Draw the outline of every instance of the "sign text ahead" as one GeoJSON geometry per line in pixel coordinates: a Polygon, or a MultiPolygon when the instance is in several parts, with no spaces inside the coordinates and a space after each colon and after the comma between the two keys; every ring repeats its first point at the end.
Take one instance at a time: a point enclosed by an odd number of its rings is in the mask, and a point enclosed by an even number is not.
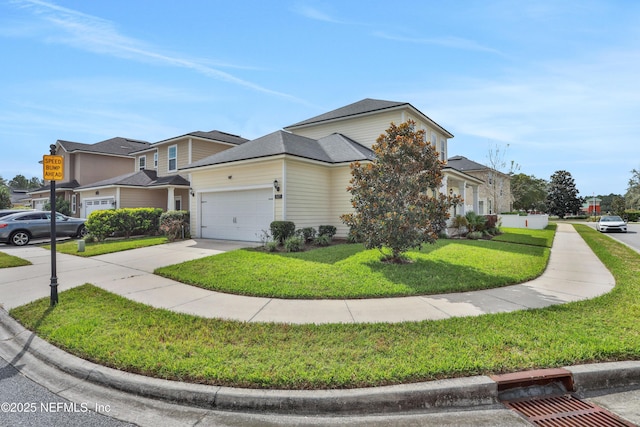
{"type": "Polygon", "coordinates": [[[54,155],[43,155],[43,179],[51,181],[60,181],[64,179],[64,161],[62,156],[54,155]]]}

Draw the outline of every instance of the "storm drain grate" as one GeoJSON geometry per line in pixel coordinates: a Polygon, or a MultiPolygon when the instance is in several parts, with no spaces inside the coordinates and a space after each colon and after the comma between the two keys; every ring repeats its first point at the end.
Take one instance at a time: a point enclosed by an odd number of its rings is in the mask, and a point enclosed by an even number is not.
{"type": "Polygon", "coordinates": [[[520,413],[529,421],[537,426],[562,427],[636,427],[635,425],[623,420],[605,409],[583,401],[569,393],[565,395],[542,397],[518,401],[507,401],[503,402],[507,407],[520,413]]]}

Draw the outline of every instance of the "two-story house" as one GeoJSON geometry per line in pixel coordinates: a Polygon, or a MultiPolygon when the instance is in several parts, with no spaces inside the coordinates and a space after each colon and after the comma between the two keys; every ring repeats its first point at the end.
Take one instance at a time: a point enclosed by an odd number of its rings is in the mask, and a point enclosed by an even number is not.
{"type": "Polygon", "coordinates": [[[484,181],[484,184],[479,187],[478,202],[478,207],[474,211],[480,215],[493,214],[498,214],[512,211],[511,176],[476,162],[472,161],[465,157],[460,155],[448,158],[448,166],[484,181]]]}
{"type": "MultiPolygon", "coordinates": [[[[448,141],[453,135],[408,103],[368,99],[360,101],[298,123],[230,149],[189,164],[179,170],[189,174],[193,193],[191,200],[191,230],[194,237],[256,241],[275,219],[294,221],[297,227],[333,225],[338,228],[338,236],[345,237],[349,231],[340,219],[340,215],[352,211],[351,196],[347,189],[351,178],[350,165],[353,161],[370,162],[374,157],[372,147],[379,135],[383,134],[391,122],[398,124],[413,119],[417,128],[425,130],[428,140],[437,147],[442,163],[447,163],[448,141]]],[[[471,194],[465,205],[477,209],[478,186],[482,184],[482,180],[445,165],[443,182],[440,191],[445,194],[471,194]]]]}
{"type": "Polygon", "coordinates": [[[128,155],[131,163],[126,173],[119,174],[113,173],[107,179],[97,180],[74,188],[82,203],[81,215],[86,218],[92,211],[111,207],[120,208],[153,207],[169,210],[180,210],[189,208],[190,183],[188,175],[178,174],[179,169],[191,163],[203,158],[239,145],[248,140],[238,136],[214,130],[207,132],[197,131],[143,146],[129,151],[128,155]]]}
{"type": "MultiPolygon", "coordinates": [[[[56,183],[56,197],[63,197],[69,204],[73,216],[83,216],[83,209],[85,208],[76,191],[81,185],[96,182],[113,176],[130,172],[134,166],[134,159],[129,153],[150,146],[149,142],[119,137],[109,139],[92,144],[81,143],[61,140],[57,140],[55,154],[63,157],[64,167],[64,180],[56,183]]],[[[50,182],[43,187],[30,192],[32,207],[39,210],[43,209],[45,204],[49,201],[50,193],[50,182]]],[[[104,200],[104,206],[112,207],[113,200],[104,200]]]]}

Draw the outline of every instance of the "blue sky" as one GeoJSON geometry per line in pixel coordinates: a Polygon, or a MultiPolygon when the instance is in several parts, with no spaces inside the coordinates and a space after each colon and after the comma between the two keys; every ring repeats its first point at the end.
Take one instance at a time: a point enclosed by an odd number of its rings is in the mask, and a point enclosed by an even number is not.
{"type": "Polygon", "coordinates": [[[220,130],[253,139],[313,116],[368,97],[410,103],[455,135],[449,144],[449,155],[463,155],[480,163],[487,163],[489,151],[498,147],[527,174],[547,179],[558,169],[571,172],[581,196],[626,192],[632,169],[640,169],[640,2],[607,0],[547,1],[402,1],[280,1],[136,0],[132,1],[0,0],[0,147],[0,175],[7,180],[18,174],[42,177],[39,161],[57,139],[91,143],[118,136],[155,142],[194,131],[220,130]]]}

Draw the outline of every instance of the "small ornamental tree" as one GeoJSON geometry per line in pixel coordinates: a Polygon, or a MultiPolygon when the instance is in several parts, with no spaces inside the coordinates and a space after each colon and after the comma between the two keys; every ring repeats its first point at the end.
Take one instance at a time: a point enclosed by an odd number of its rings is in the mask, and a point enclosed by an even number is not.
{"type": "Polygon", "coordinates": [[[393,122],[388,130],[377,139],[372,148],[376,156],[373,161],[365,163],[355,162],[351,164],[352,179],[347,190],[351,193],[354,212],[340,216],[344,223],[351,227],[351,232],[360,236],[366,248],[377,248],[381,250],[384,260],[398,263],[403,262],[403,253],[412,248],[418,248],[424,243],[433,243],[438,239],[438,235],[446,226],[446,221],[449,217],[448,211],[453,205],[461,203],[462,199],[458,196],[448,197],[439,192],[442,180],[442,163],[439,159],[435,146],[425,140],[425,131],[415,131],[415,122],[409,121],[396,126],[393,122]],[[391,254],[385,254],[383,248],[391,249],[391,254]]]}

